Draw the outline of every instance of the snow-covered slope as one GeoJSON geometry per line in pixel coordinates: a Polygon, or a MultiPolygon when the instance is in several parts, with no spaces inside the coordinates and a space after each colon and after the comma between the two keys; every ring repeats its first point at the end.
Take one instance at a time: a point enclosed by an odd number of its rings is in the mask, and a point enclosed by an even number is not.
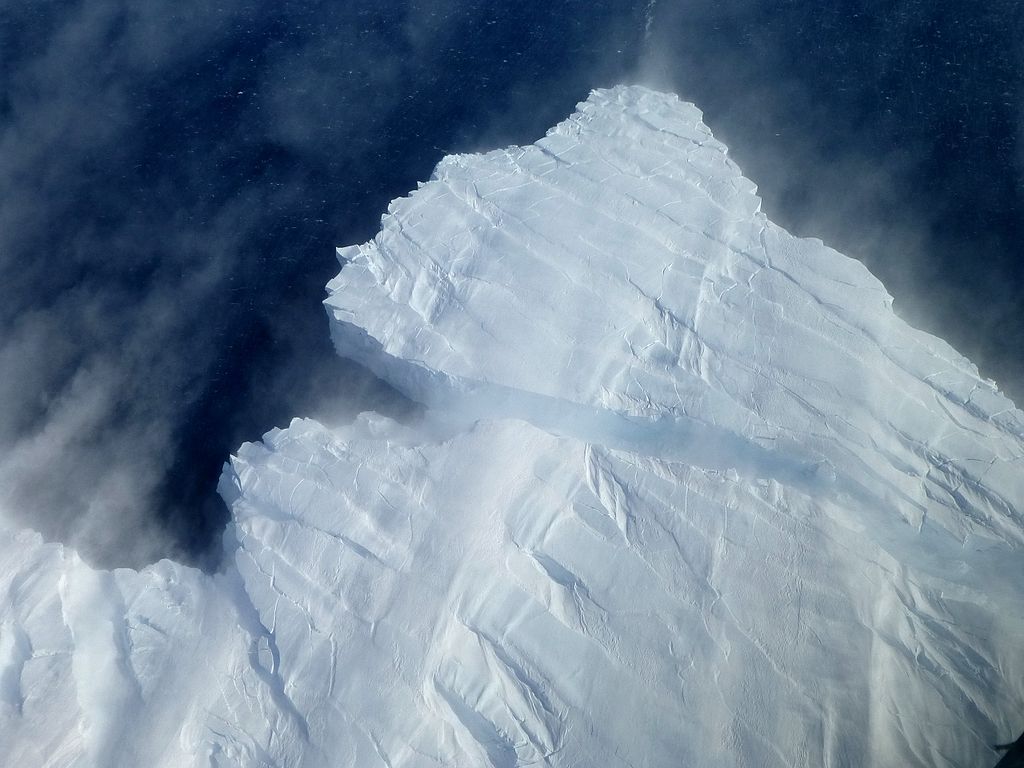
{"type": "Polygon", "coordinates": [[[984,766],[996,761],[988,745],[1024,728],[1023,416],[950,347],[901,323],[881,285],[861,266],[815,241],[795,239],[765,219],[754,192],[691,104],[634,86],[597,92],[536,145],[444,159],[430,182],[391,206],[374,241],[338,251],[346,265],[329,287],[333,334],[338,347],[429,408],[422,421],[403,426],[369,413],[345,427],[300,420],[240,449],[221,481],[232,511],[225,572],[211,577],[165,561],[140,572],[94,572],[69,551],[20,531],[0,536],[0,749],[18,765],[146,766],[984,766]]]}

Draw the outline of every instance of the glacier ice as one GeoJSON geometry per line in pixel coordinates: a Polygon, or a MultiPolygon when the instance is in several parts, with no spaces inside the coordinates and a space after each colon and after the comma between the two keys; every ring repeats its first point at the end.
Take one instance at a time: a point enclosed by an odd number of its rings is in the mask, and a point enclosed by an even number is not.
{"type": "Polygon", "coordinates": [[[599,90],[535,145],[444,158],[431,180],[390,207],[374,240],[338,250],[343,266],[326,299],[335,346],[429,409],[422,420],[404,425],[371,413],[340,427],[301,418],[239,449],[222,476],[221,493],[232,508],[223,573],[208,575],[166,560],[137,572],[93,570],[72,551],[25,531],[0,529],[0,751],[12,765],[145,766],[962,766],[995,763],[989,744],[1015,737],[1024,719],[1023,415],[950,346],[901,322],[884,288],[859,264],[812,240],[795,238],[766,219],[755,192],[691,105],[641,87],[599,90]]]}

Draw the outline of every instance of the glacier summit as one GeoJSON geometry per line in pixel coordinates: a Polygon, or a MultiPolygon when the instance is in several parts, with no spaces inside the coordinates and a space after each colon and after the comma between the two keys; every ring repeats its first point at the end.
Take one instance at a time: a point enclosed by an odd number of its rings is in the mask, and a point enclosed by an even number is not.
{"type": "Polygon", "coordinates": [[[92,569],[68,548],[7,527],[0,535],[0,754],[17,766],[526,766],[844,766],[986,766],[998,759],[988,746],[1024,729],[1024,524],[1024,415],[948,345],[901,322],[884,287],[858,262],[768,222],[755,192],[692,105],[637,86],[599,90],[534,145],[444,158],[429,181],[391,205],[374,240],[338,250],[343,266],[325,300],[337,348],[427,408],[421,420],[403,425],[372,413],[340,427],[301,418],[240,449],[222,476],[221,492],[231,509],[224,571],[212,576],[166,560],[139,571],[92,569]]]}

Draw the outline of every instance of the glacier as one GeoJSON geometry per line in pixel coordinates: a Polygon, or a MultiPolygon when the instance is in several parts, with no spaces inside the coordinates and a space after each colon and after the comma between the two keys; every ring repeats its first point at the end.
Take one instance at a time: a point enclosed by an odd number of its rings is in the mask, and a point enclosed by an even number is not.
{"type": "Polygon", "coordinates": [[[426,408],[406,424],[369,412],[347,425],[300,419],[240,448],[225,469],[219,489],[231,511],[222,572],[209,574],[166,560],[138,571],[92,569],[71,549],[5,523],[0,539],[0,754],[17,766],[760,766],[985,766],[999,759],[989,745],[1012,740],[1024,726],[1023,414],[949,345],[900,321],[883,286],[860,264],[811,239],[797,239],[765,218],[756,192],[690,104],[640,86],[598,90],[536,144],[444,158],[429,181],[389,207],[373,240],[338,250],[342,267],[325,300],[335,347],[426,408]]]}

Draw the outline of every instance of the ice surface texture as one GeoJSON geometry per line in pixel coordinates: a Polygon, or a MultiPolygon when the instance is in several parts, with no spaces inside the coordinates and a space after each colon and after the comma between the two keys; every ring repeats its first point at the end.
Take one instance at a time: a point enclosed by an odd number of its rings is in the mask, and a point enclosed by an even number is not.
{"type": "Polygon", "coordinates": [[[409,766],[984,766],[998,759],[987,744],[1015,737],[1024,719],[1022,414],[946,343],[908,327],[891,312],[891,298],[863,266],[812,240],[796,239],[764,218],[755,193],[693,106],[641,87],[598,91],[535,145],[444,159],[429,182],[391,206],[372,242],[339,250],[344,265],[327,299],[336,346],[430,409],[422,423],[402,426],[370,413],[344,428],[300,420],[240,449],[221,481],[232,510],[226,572],[211,577],[166,561],[140,571],[93,571],[69,551],[23,532],[5,532],[0,543],[0,749],[16,765],[409,766]]]}

